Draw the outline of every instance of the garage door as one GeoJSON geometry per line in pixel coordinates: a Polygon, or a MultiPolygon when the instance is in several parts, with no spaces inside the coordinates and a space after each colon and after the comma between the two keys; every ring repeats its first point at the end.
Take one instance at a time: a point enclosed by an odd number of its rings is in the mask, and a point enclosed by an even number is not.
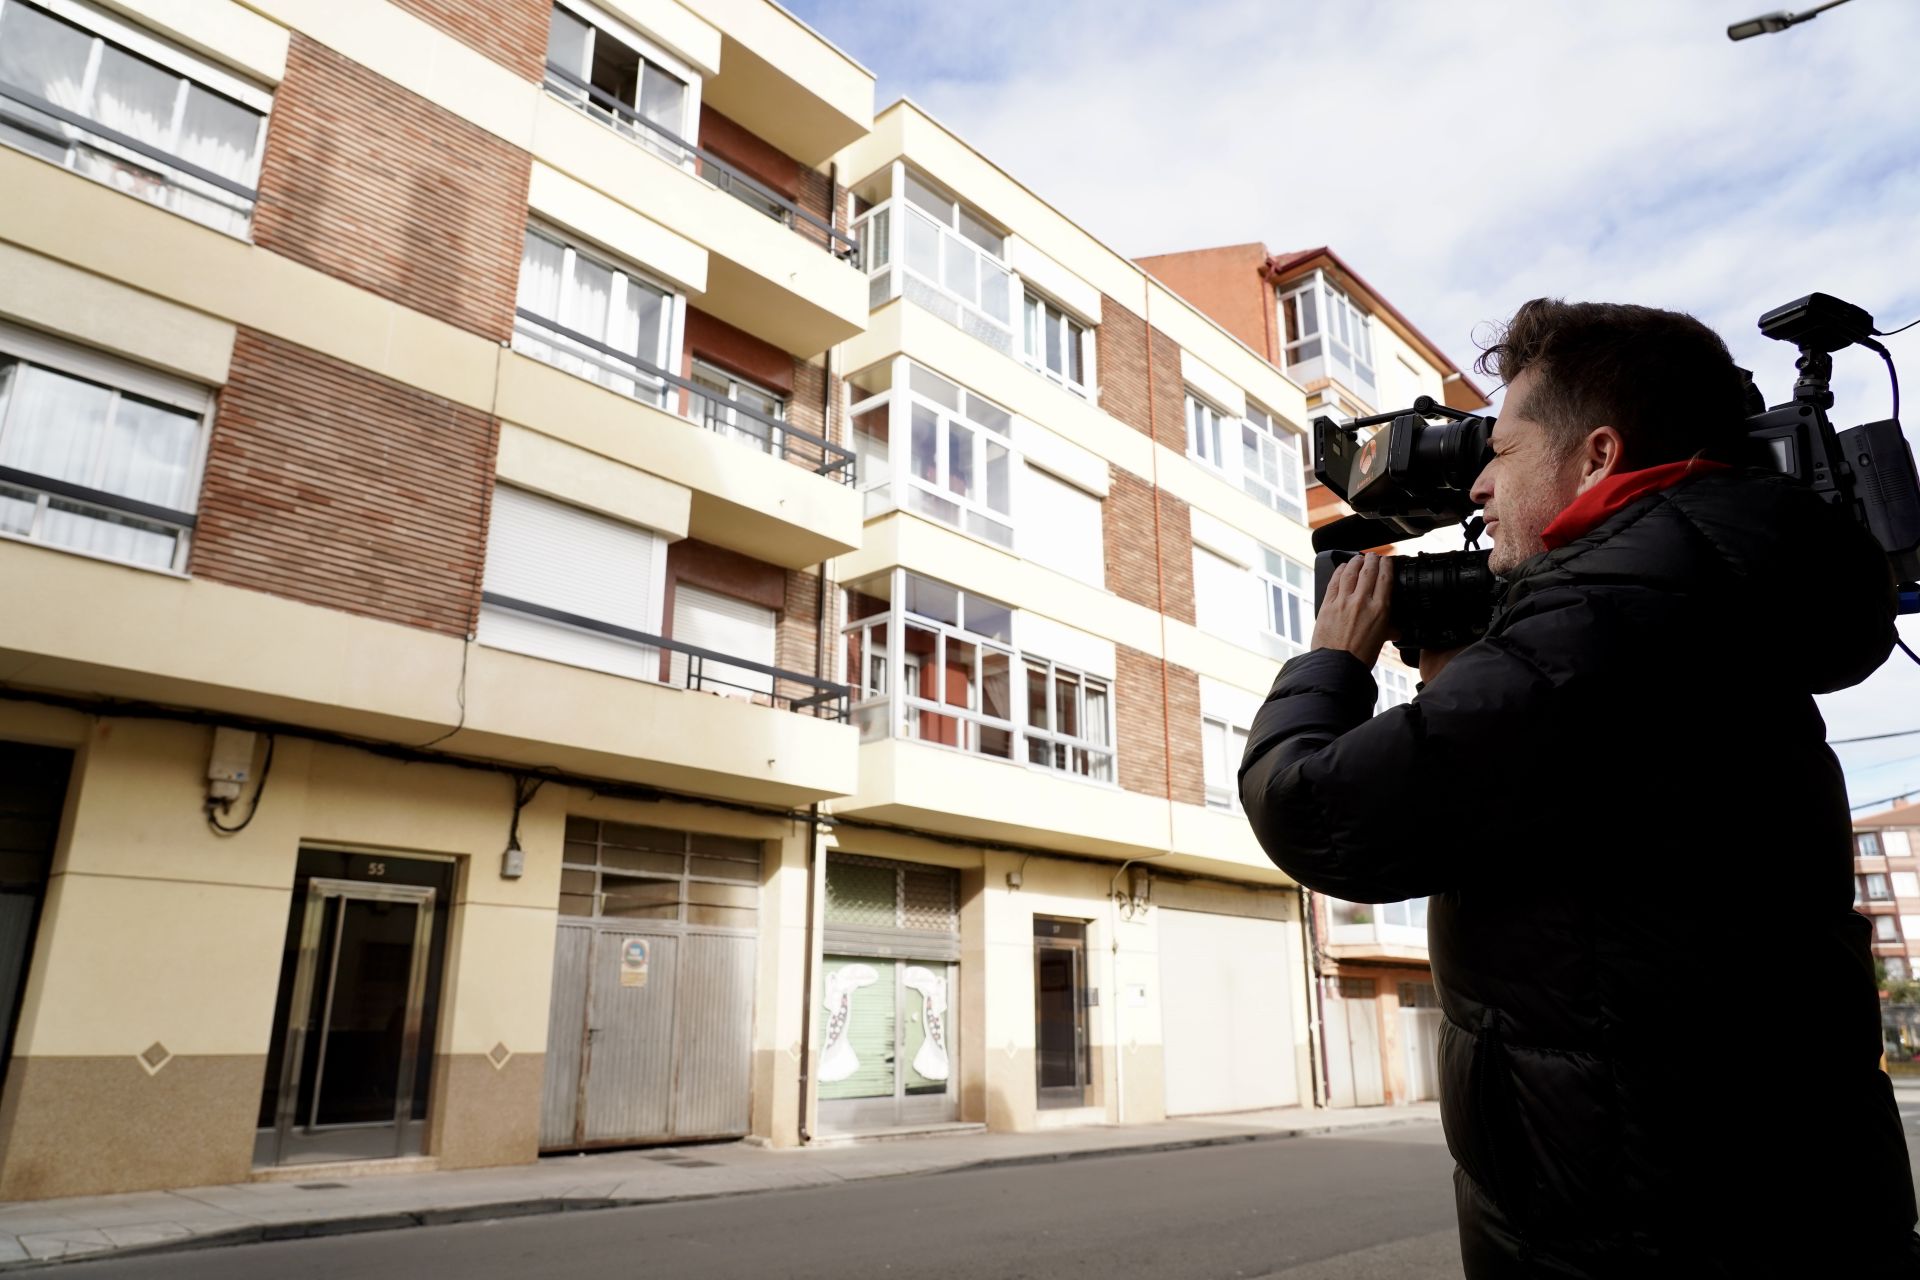
{"type": "Polygon", "coordinates": [[[1299,1104],[1293,1027],[1296,992],[1301,982],[1294,926],[1283,922],[1161,908],[1159,921],[1162,1013],[1167,1114],[1173,1115],[1237,1111],[1299,1104]]]}

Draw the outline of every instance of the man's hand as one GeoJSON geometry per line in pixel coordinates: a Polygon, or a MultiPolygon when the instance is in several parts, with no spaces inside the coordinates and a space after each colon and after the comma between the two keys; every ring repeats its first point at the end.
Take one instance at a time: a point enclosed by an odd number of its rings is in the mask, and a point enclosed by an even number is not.
{"type": "Polygon", "coordinates": [[[1333,575],[1314,624],[1313,649],[1338,649],[1348,651],[1370,668],[1377,662],[1382,646],[1390,636],[1390,604],[1393,581],[1391,557],[1365,553],[1342,564],[1333,575]]]}

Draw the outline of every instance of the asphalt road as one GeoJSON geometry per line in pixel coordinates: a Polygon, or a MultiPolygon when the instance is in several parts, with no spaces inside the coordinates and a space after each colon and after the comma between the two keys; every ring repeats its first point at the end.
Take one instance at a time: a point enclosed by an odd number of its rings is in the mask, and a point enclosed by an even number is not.
{"type": "Polygon", "coordinates": [[[1147,1278],[1284,1276],[1288,1280],[1422,1280],[1459,1275],[1448,1157],[1436,1125],[1333,1137],[1288,1140],[1000,1169],[879,1179],[827,1188],[64,1265],[61,1280],[227,1280],[458,1276],[463,1280],[624,1280],[840,1280],[889,1276],[981,1280],[1021,1277],[1147,1278]]]}
{"type": "MultiPolygon", "coordinates": [[[[1451,1195],[1451,1163],[1436,1124],[1338,1135],[1000,1169],[890,1178],[809,1190],[62,1265],[62,1280],[302,1280],[457,1276],[465,1280],[737,1280],[864,1280],[886,1276],[965,1280],[1084,1277],[1106,1280],[1454,1280],[1461,1274],[1451,1195]]],[[[1920,1091],[1902,1095],[1910,1153],[1920,1152],[1920,1091]]]]}

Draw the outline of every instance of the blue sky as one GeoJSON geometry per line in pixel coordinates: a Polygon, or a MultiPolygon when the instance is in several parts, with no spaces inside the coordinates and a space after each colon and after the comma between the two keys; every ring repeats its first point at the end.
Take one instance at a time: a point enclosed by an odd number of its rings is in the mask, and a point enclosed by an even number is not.
{"type": "MultiPolygon", "coordinates": [[[[1890,328],[1920,315],[1920,17],[1913,0],[1855,0],[1791,31],[1732,44],[1723,28],[1778,0],[1614,0],[1551,4],[1498,0],[1187,0],[1175,5],[1106,0],[962,0],[795,0],[794,11],[877,73],[879,106],[906,94],[1068,216],[1128,256],[1259,239],[1277,251],[1329,243],[1464,366],[1477,354],[1472,337],[1537,294],[1639,302],[1691,311],[1717,328],[1774,402],[1790,391],[1793,351],[1758,337],[1753,321],[1765,309],[1817,289],[1849,298],[1890,328]]],[[[1920,727],[1920,669],[1898,654],[1866,684],[1821,702],[1835,739],[1920,727]]],[[[1839,749],[1856,802],[1920,790],[1920,735],[1839,749]]],[[[1888,384],[1878,358],[1855,351],[1838,356],[1836,423],[1843,426],[1888,414],[1888,384]]],[[[1888,342],[1907,375],[1909,404],[1920,407],[1920,327],[1888,342]]],[[[1782,600],[1777,635],[1728,637],[1728,644],[1789,646],[1811,625],[1782,600]]],[[[1920,650],[1920,619],[1902,632],[1920,650]]]]}

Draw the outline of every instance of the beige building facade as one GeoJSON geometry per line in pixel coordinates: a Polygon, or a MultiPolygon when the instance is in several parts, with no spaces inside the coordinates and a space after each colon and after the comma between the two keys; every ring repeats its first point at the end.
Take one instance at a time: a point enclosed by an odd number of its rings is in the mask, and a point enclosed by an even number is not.
{"type": "Polygon", "coordinates": [[[909,102],[873,115],[871,73],[764,0],[399,0],[347,7],[288,0],[1,0],[0,91],[0,575],[17,607],[0,615],[0,986],[11,1019],[0,1102],[0,1198],[33,1198],[373,1170],[479,1167],[604,1146],[734,1137],[782,1145],[949,1124],[1015,1130],[1313,1103],[1326,1089],[1301,892],[1257,848],[1231,785],[1253,708],[1311,626],[1304,390],[1259,349],[1099,242],[909,102]]]}

